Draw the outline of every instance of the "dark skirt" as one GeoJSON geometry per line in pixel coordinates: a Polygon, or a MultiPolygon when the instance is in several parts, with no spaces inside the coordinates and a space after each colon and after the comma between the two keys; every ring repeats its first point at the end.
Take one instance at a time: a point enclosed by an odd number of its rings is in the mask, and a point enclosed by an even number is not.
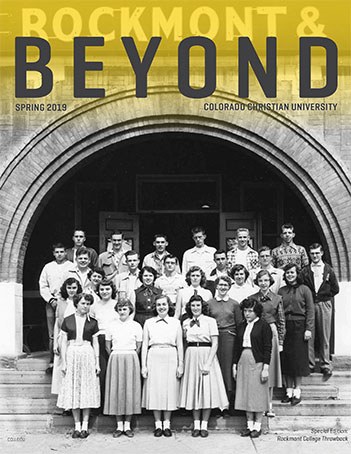
{"type": "Polygon", "coordinates": [[[233,333],[226,331],[219,331],[218,347],[217,354],[218,359],[222,373],[223,378],[228,398],[230,398],[234,388],[234,382],[232,373],[233,357],[234,346],[235,340],[235,336],[233,333]]]}
{"type": "Polygon", "coordinates": [[[309,370],[308,347],[308,341],[304,341],[305,324],[305,320],[288,320],[286,322],[286,334],[283,347],[283,351],[281,355],[282,365],[282,374],[289,376],[307,376],[310,374],[309,370]]]}

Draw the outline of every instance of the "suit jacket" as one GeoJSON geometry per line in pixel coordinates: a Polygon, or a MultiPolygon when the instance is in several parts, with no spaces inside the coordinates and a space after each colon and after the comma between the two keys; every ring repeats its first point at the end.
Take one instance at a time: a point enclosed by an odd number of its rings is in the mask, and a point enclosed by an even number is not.
{"type": "Polygon", "coordinates": [[[300,273],[303,283],[309,287],[313,295],[314,301],[316,303],[323,301],[328,301],[332,298],[339,293],[339,285],[334,271],[331,266],[326,263],[324,265],[323,278],[321,286],[318,290],[315,289],[314,280],[314,274],[310,266],[304,267],[300,273]]]}

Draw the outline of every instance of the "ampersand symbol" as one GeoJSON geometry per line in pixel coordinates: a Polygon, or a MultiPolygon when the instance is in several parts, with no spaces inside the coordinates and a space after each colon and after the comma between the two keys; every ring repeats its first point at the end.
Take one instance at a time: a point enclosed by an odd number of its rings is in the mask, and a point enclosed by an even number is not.
{"type": "Polygon", "coordinates": [[[313,7],[306,7],[301,10],[300,16],[304,20],[297,26],[297,36],[327,36],[323,32],[325,25],[321,24],[318,25],[315,23],[319,17],[319,12],[317,8],[313,7]],[[306,33],[307,26],[310,33],[306,33]]]}

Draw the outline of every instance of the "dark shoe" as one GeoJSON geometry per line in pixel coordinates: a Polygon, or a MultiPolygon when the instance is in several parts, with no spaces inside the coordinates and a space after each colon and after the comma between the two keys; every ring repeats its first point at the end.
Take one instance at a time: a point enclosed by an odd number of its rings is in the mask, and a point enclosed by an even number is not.
{"type": "Polygon", "coordinates": [[[292,400],[292,398],[287,395],[285,395],[285,396],[281,401],[281,403],[290,403],[292,400]]]}
{"type": "Polygon", "coordinates": [[[251,430],[250,437],[253,438],[258,438],[261,434],[262,433],[261,430],[257,431],[258,430],[253,430],[252,432],[251,430]]]}
{"type": "Polygon", "coordinates": [[[117,429],[113,432],[112,436],[113,434],[113,438],[119,438],[123,433],[123,431],[117,429]]]}
{"type": "Polygon", "coordinates": [[[271,418],[273,418],[277,415],[275,413],[271,408],[271,410],[264,412],[264,416],[271,418]]]}
{"type": "Polygon", "coordinates": [[[240,436],[243,437],[247,437],[251,435],[251,430],[247,428],[245,429],[242,431],[241,430],[240,436]]]}
{"type": "Polygon", "coordinates": [[[309,367],[309,371],[311,374],[315,372],[315,368],[313,367],[309,367]]]}
{"type": "Polygon", "coordinates": [[[63,410],[62,416],[72,416],[72,410],[65,410],[64,412],[63,410]]]}
{"type": "Polygon", "coordinates": [[[45,373],[48,375],[52,375],[53,371],[53,365],[48,365],[50,366],[46,369],[45,373]]]}
{"type": "Polygon", "coordinates": [[[324,369],[323,372],[323,381],[327,381],[332,375],[332,371],[329,369],[324,369]]]}
{"type": "Polygon", "coordinates": [[[166,437],[170,437],[172,436],[172,432],[171,432],[170,428],[167,428],[163,430],[163,435],[166,437]]]}
{"type": "Polygon", "coordinates": [[[134,433],[133,430],[129,429],[125,431],[124,430],[124,434],[129,438],[133,438],[134,437],[134,433]]]}
{"type": "Polygon", "coordinates": [[[293,396],[291,400],[291,405],[294,406],[295,406],[300,403],[302,399],[300,398],[302,397],[298,398],[294,396],[293,396]]]}
{"type": "Polygon", "coordinates": [[[200,436],[200,430],[198,429],[194,429],[192,432],[192,437],[196,437],[195,438],[200,436]]]}
{"type": "Polygon", "coordinates": [[[158,428],[154,430],[154,436],[157,437],[161,437],[163,432],[161,428],[158,428]]]}
{"type": "Polygon", "coordinates": [[[80,434],[80,438],[84,439],[88,437],[89,436],[89,432],[85,430],[82,430],[80,434]]]}
{"type": "Polygon", "coordinates": [[[200,436],[203,438],[207,438],[208,436],[208,430],[202,429],[200,431],[200,436]]]}
{"type": "Polygon", "coordinates": [[[77,430],[74,430],[73,434],[72,432],[72,438],[76,439],[80,438],[80,436],[81,432],[77,430]]]}

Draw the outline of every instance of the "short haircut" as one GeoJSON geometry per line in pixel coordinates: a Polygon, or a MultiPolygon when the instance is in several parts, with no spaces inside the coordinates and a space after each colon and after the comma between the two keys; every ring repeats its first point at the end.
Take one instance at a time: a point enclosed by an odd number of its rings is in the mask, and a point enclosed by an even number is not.
{"type": "Polygon", "coordinates": [[[250,297],[248,297],[243,300],[240,304],[241,309],[244,315],[244,309],[252,309],[259,318],[262,316],[263,310],[263,306],[259,301],[254,298],[250,297]]]}
{"type": "Polygon", "coordinates": [[[261,252],[268,251],[271,253],[271,248],[268,246],[264,246],[260,247],[258,251],[258,255],[260,255],[261,252]]]}
{"type": "Polygon", "coordinates": [[[126,305],[129,309],[129,315],[131,315],[134,311],[134,307],[130,300],[131,299],[125,298],[120,298],[122,299],[118,299],[117,303],[115,306],[115,311],[117,312],[119,308],[126,307],[126,305]]]}
{"type": "Polygon", "coordinates": [[[260,270],[257,274],[255,279],[254,280],[255,285],[259,286],[258,285],[258,278],[259,280],[262,276],[267,275],[269,276],[270,284],[271,287],[274,283],[275,282],[271,274],[270,274],[268,270],[260,270]]]}
{"type": "Polygon", "coordinates": [[[91,258],[91,253],[90,249],[86,248],[88,247],[82,246],[78,248],[76,252],[76,257],[79,257],[81,255],[87,254],[90,260],[91,258]]]}
{"type": "Polygon", "coordinates": [[[214,254],[214,258],[216,255],[225,254],[226,256],[226,251],[223,249],[217,249],[214,254]]]}
{"type": "Polygon", "coordinates": [[[230,287],[231,287],[233,282],[232,283],[232,279],[228,276],[222,275],[224,276],[220,276],[216,278],[215,283],[215,288],[217,288],[218,284],[221,280],[225,281],[229,286],[230,287]]]}
{"type": "Polygon", "coordinates": [[[165,256],[163,260],[164,265],[167,259],[174,259],[176,261],[176,265],[180,264],[179,263],[179,261],[177,257],[172,254],[169,254],[165,256]]]}
{"type": "Polygon", "coordinates": [[[60,288],[60,293],[63,299],[68,299],[68,295],[66,287],[67,287],[67,285],[77,284],[77,294],[83,293],[82,292],[82,288],[80,282],[76,279],[72,277],[70,277],[64,281],[60,288]]]}
{"type": "Polygon", "coordinates": [[[186,304],[185,307],[186,314],[187,314],[189,318],[193,318],[193,314],[191,310],[191,303],[197,301],[201,302],[202,306],[202,313],[203,315],[207,315],[208,313],[208,303],[204,301],[202,297],[199,295],[193,295],[186,304]]]}
{"type": "Polygon", "coordinates": [[[156,303],[161,299],[166,299],[168,304],[168,315],[171,317],[173,317],[175,313],[174,305],[173,304],[168,296],[163,294],[160,294],[155,297],[153,305],[153,312],[154,316],[157,316],[158,314],[156,308],[156,303]]]}
{"type": "Polygon", "coordinates": [[[94,302],[94,298],[92,294],[88,293],[79,293],[81,294],[74,295],[73,298],[73,303],[76,308],[78,304],[78,303],[83,299],[88,302],[89,302],[91,306],[94,302]]]}
{"type": "Polygon", "coordinates": [[[89,271],[87,277],[88,275],[88,279],[90,279],[93,273],[96,273],[101,275],[103,280],[105,277],[105,272],[103,268],[97,267],[95,267],[89,271]]]}
{"type": "Polygon", "coordinates": [[[309,247],[309,251],[311,251],[313,249],[318,249],[318,248],[322,251],[320,252],[324,252],[323,249],[322,245],[319,243],[312,243],[309,247]]]}
{"type": "Polygon", "coordinates": [[[101,299],[100,290],[101,286],[110,286],[112,290],[112,293],[111,298],[114,299],[116,298],[117,292],[115,284],[111,281],[106,280],[102,280],[98,285],[97,288],[97,292],[101,299]]]}
{"type": "Polygon", "coordinates": [[[166,235],[162,233],[159,233],[154,235],[154,240],[156,240],[158,238],[164,238],[165,240],[166,241],[167,241],[167,237],[166,235]]]}
{"type": "Polygon", "coordinates": [[[130,256],[138,255],[136,256],[139,258],[140,258],[139,253],[137,251],[133,250],[129,250],[124,254],[126,258],[126,259],[130,256]]]}
{"type": "Polygon", "coordinates": [[[54,250],[59,248],[61,249],[65,249],[66,251],[66,247],[63,243],[59,242],[52,245],[52,249],[54,252],[54,250]]]}
{"type": "Polygon", "coordinates": [[[113,235],[122,235],[122,239],[123,237],[123,232],[122,232],[118,230],[114,231],[111,233],[111,239],[113,235]]]}
{"type": "Polygon", "coordinates": [[[193,235],[194,235],[198,233],[203,233],[205,236],[206,232],[204,228],[205,227],[199,226],[197,226],[191,229],[192,236],[193,235]]]}
{"type": "Polygon", "coordinates": [[[200,272],[201,276],[200,286],[203,287],[206,285],[206,276],[203,270],[198,266],[193,266],[187,271],[185,279],[186,281],[189,286],[191,285],[191,281],[190,276],[193,272],[200,272]]]}
{"type": "Polygon", "coordinates": [[[236,232],[237,237],[238,236],[240,232],[244,232],[248,234],[248,236],[250,236],[250,232],[248,228],[245,228],[241,227],[243,228],[238,228],[236,232]]]}
{"type": "Polygon", "coordinates": [[[284,223],[281,227],[281,229],[282,233],[284,229],[292,229],[290,230],[294,231],[294,227],[293,224],[289,223],[284,223]]]}
{"type": "Polygon", "coordinates": [[[245,282],[249,276],[249,272],[245,266],[241,264],[235,264],[230,271],[230,278],[231,276],[233,280],[236,272],[243,270],[245,274],[245,282]]]}
{"type": "Polygon", "coordinates": [[[293,268],[295,268],[297,272],[297,284],[299,285],[303,283],[303,281],[299,274],[300,273],[300,269],[297,264],[291,263],[290,263],[283,267],[284,273],[283,278],[287,285],[289,285],[286,279],[286,272],[293,268]]]}
{"type": "Polygon", "coordinates": [[[82,232],[86,238],[86,233],[83,229],[79,228],[76,228],[73,232],[73,237],[75,233],[78,232],[82,232]]]}
{"type": "Polygon", "coordinates": [[[149,266],[143,266],[139,273],[139,279],[142,283],[142,279],[145,272],[148,272],[153,274],[154,278],[155,281],[157,277],[157,272],[153,267],[149,266]]]}

